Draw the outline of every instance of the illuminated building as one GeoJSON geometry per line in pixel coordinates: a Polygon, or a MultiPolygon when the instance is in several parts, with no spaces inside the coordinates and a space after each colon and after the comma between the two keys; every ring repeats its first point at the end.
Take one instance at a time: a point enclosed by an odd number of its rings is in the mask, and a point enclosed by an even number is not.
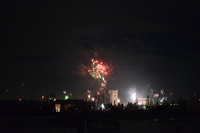
{"type": "Polygon", "coordinates": [[[149,98],[137,98],[137,104],[140,105],[148,105],[149,103],[149,98]]]}
{"type": "Polygon", "coordinates": [[[109,103],[111,103],[113,105],[118,105],[118,90],[108,90],[109,98],[109,103]]]}

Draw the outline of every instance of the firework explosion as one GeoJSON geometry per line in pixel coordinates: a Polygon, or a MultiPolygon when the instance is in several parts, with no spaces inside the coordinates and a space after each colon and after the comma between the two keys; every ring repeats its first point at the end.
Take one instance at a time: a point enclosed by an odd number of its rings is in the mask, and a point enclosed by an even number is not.
{"type": "Polygon", "coordinates": [[[106,86],[107,83],[105,77],[111,74],[112,70],[110,66],[107,64],[103,62],[101,62],[97,60],[92,59],[91,62],[91,66],[92,66],[89,70],[88,68],[88,73],[94,78],[99,80],[100,82],[101,80],[101,86],[100,90],[102,90],[107,87],[106,86]]]}

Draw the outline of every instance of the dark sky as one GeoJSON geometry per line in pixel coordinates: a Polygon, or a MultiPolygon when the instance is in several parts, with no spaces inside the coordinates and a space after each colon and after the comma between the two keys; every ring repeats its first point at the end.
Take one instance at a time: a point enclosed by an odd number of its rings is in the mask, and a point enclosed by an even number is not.
{"type": "Polygon", "coordinates": [[[90,59],[96,57],[95,54],[98,55],[98,59],[113,64],[113,74],[107,78],[107,89],[119,89],[119,95],[123,102],[127,102],[128,92],[130,88],[135,87],[140,93],[145,95],[149,85],[156,92],[162,89],[167,93],[172,92],[175,97],[181,97],[188,98],[193,96],[193,94],[200,94],[200,53],[200,43],[199,39],[200,35],[200,1],[196,0],[190,1],[172,1],[168,0],[164,1],[157,0],[153,1],[118,1],[111,0],[101,1],[37,1],[33,0],[17,1],[3,0],[0,4],[1,5],[0,56],[1,67],[0,72],[0,98],[15,98],[40,99],[42,95],[48,94],[53,91],[59,99],[62,97],[62,91],[66,91],[73,94],[73,98],[83,99],[85,90],[91,90],[94,92],[99,89],[98,82],[88,74],[82,75],[78,68],[83,64],[90,67],[90,59]]]}

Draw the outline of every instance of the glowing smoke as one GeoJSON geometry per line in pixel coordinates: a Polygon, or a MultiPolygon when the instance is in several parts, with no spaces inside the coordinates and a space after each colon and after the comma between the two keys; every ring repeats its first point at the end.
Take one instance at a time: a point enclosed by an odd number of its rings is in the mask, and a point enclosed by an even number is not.
{"type": "Polygon", "coordinates": [[[133,93],[132,96],[132,100],[135,101],[136,99],[136,93],[133,93]]]}
{"type": "Polygon", "coordinates": [[[136,102],[137,98],[136,88],[132,88],[134,89],[130,89],[131,99],[134,101],[132,102],[136,102]]]}

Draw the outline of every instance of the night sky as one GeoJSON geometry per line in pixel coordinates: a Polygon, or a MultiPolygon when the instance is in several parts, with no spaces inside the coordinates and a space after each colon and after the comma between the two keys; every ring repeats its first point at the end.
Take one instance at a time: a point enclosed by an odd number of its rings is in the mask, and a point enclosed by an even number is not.
{"type": "Polygon", "coordinates": [[[165,0],[145,1],[140,0],[136,1],[116,1],[112,0],[100,1],[77,1],[73,0],[69,1],[37,1],[33,0],[15,1],[5,0],[0,2],[1,9],[0,52],[0,61],[1,65],[0,74],[0,98],[14,98],[41,99],[41,96],[54,92],[57,98],[64,98],[62,92],[72,93],[72,98],[79,99],[87,98],[84,94],[87,90],[91,90],[93,93],[99,90],[99,83],[87,73],[83,73],[81,66],[90,66],[90,60],[93,58],[112,64],[113,68],[113,73],[107,77],[107,89],[119,89],[119,98],[123,102],[129,102],[129,89],[135,87],[140,94],[145,96],[150,88],[157,92],[164,88],[166,93],[172,92],[174,97],[190,98],[195,94],[200,94],[200,28],[200,0],[184,1],[165,0]]]}

